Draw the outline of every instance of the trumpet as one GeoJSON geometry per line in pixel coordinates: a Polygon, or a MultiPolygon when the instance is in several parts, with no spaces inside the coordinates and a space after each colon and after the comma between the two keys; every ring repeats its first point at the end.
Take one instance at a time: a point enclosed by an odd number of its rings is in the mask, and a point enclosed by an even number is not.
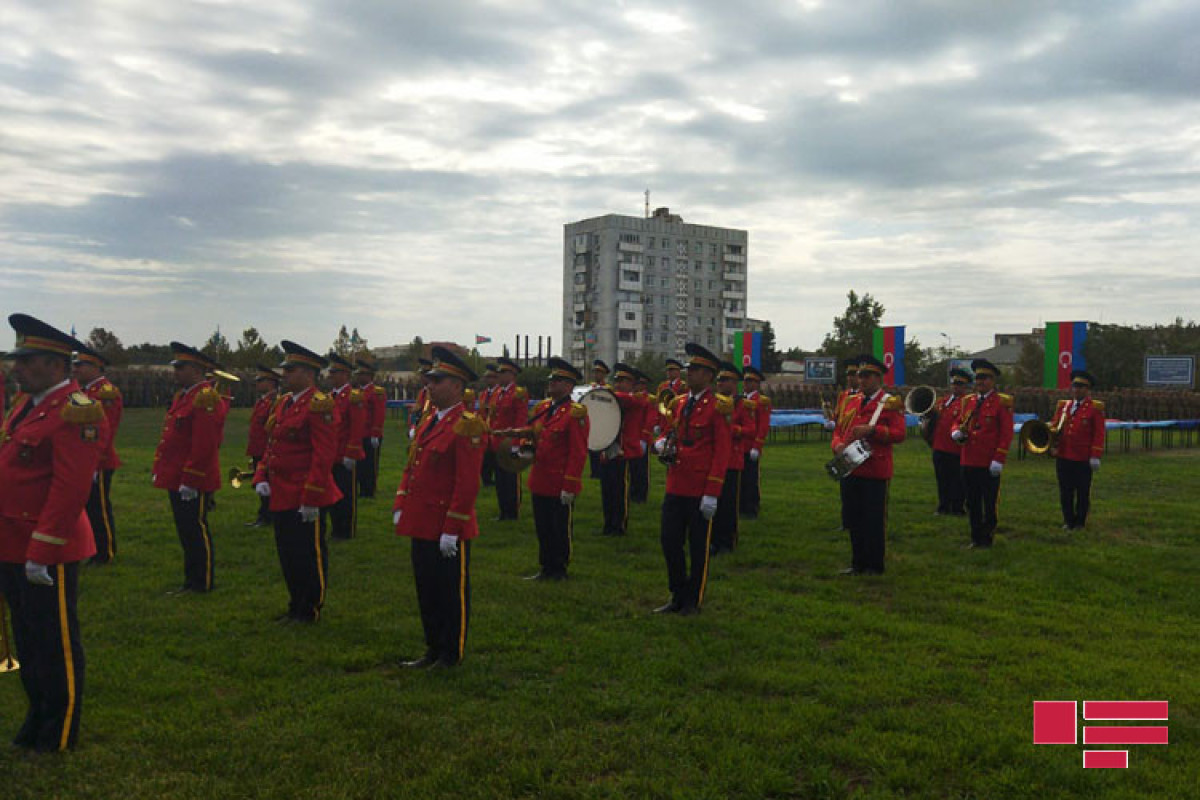
{"type": "Polygon", "coordinates": [[[678,455],[677,431],[672,419],[670,407],[676,396],[670,388],[663,388],[656,397],[657,411],[666,424],[671,424],[666,434],[662,451],[658,456],[659,462],[669,467],[676,463],[678,455]]]}
{"type": "Polygon", "coordinates": [[[227,475],[231,488],[236,489],[240,488],[243,484],[251,480],[255,474],[254,470],[242,470],[236,467],[231,467],[227,475]]]}
{"type": "Polygon", "coordinates": [[[10,638],[8,633],[7,606],[4,597],[0,594],[0,673],[17,671],[20,666],[14,654],[10,638]]]}

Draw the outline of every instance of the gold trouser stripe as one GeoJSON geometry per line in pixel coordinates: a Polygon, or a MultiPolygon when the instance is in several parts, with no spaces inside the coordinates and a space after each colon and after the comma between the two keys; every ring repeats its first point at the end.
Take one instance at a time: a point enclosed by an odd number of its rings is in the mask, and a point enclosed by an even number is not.
{"type": "Polygon", "coordinates": [[[460,627],[456,663],[461,663],[464,654],[467,625],[467,611],[465,603],[465,588],[466,570],[469,542],[464,540],[458,556],[460,568],[459,573],[459,605],[460,627]]]}
{"type": "Polygon", "coordinates": [[[64,565],[60,564],[55,566],[58,590],[57,594],[61,640],[62,644],[67,687],[68,702],[60,738],[59,750],[67,750],[76,704],[76,693],[72,645],[68,623],[64,565]]]}
{"type": "Polygon", "coordinates": [[[107,543],[106,557],[110,560],[114,557],[114,536],[112,528],[109,522],[110,508],[110,501],[108,493],[106,477],[102,469],[98,477],[100,505],[101,515],[106,533],[107,543]]]}
{"type": "Polygon", "coordinates": [[[885,482],[884,508],[883,509],[883,520],[885,535],[886,536],[887,525],[890,494],[890,487],[891,481],[890,479],[885,482]]]}
{"type": "Polygon", "coordinates": [[[354,462],[354,466],[350,470],[350,478],[349,482],[351,503],[350,530],[350,535],[355,537],[357,530],[357,462],[354,462]]]}
{"type": "Polygon", "coordinates": [[[374,448],[375,450],[373,457],[375,479],[378,480],[383,437],[379,436],[380,444],[374,448]]]}
{"type": "Polygon", "coordinates": [[[623,531],[627,529],[628,525],[630,498],[630,465],[627,459],[622,459],[624,478],[624,485],[621,527],[623,531]]]}
{"type": "Polygon", "coordinates": [[[710,558],[709,553],[712,535],[713,519],[707,520],[707,527],[705,544],[703,552],[703,567],[701,577],[701,581],[697,597],[697,608],[701,607],[703,601],[706,585],[710,558]]]}
{"type": "Polygon", "coordinates": [[[319,584],[319,594],[317,606],[315,610],[318,617],[321,609],[324,603],[326,587],[325,577],[323,569],[321,542],[321,530],[322,520],[318,513],[318,518],[312,523],[313,527],[314,541],[314,551],[319,584]]]}
{"type": "Polygon", "coordinates": [[[205,591],[212,589],[212,559],[210,533],[207,524],[207,493],[200,492],[197,499],[198,511],[198,520],[205,549],[205,591]]]}
{"type": "Polygon", "coordinates": [[[732,517],[734,530],[733,533],[733,542],[735,549],[738,543],[740,531],[740,503],[742,478],[742,472],[736,472],[735,500],[732,517]]]}
{"type": "Polygon", "coordinates": [[[569,566],[573,550],[573,526],[574,516],[573,514],[574,506],[572,502],[568,507],[567,534],[567,553],[566,562],[569,566]]]}

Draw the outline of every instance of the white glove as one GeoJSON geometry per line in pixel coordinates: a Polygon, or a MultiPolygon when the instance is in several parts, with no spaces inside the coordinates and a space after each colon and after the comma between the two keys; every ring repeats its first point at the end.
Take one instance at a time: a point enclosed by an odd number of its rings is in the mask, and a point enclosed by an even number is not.
{"type": "Polygon", "coordinates": [[[408,432],[408,438],[411,440],[415,438],[415,427],[409,427],[408,432]]]}
{"type": "Polygon", "coordinates": [[[152,474],[151,477],[151,482],[152,484],[156,482],[156,474],[152,474]]]}
{"type": "Polygon", "coordinates": [[[961,443],[965,441],[967,437],[966,433],[960,430],[955,430],[951,432],[951,437],[956,443],[961,443]]]}
{"type": "Polygon", "coordinates": [[[993,460],[989,467],[989,472],[992,477],[1000,477],[1004,465],[1000,462],[993,460]]]}
{"type": "Polygon", "coordinates": [[[440,535],[439,545],[442,556],[448,558],[458,555],[458,537],[444,533],[440,535]]]}
{"type": "Polygon", "coordinates": [[[302,523],[311,523],[316,521],[319,515],[319,507],[303,505],[298,508],[302,523]]]}
{"type": "Polygon", "coordinates": [[[1090,458],[1089,463],[1090,467],[1093,472],[1099,470],[1102,461],[1098,458],[1090,458]]]}
{"type": "Polygon", "coordinates": [[[393,526],[398,525],[402,515],[402,511],[403,510],[399,509],[394,512],[392,519],[393,521],[393,526]]]}
{"type": "Polygon", "coordinates": [[[751,461],[758,461],[760,455],[760,451],[756,448],[752,448],[749,452],[749,457],[751,461]]]}
{"type": "Polygon", "coordinates": [[[255,493],[261,497],[271,497],[271,489],[269,484],[266,480],[255,484],[255,493]]]}
{"type": "Polygon", "coordinates": [[[28,559],[25,563],[25,575],[28,583],[46,586],[53,586],[54,582],[47,568],[47,566],[28,559]]]}
{"type": "Polygon", "coordinates": [[[836,422],[833,420],[827,420],[823,423],[826,431],[833,432],[836,428],[836,422]]]}
{"type": "Polygon", "coordinates": [[[560,494],[560,500],[562,504],[568,506],[572,504],[574,500],[576,495],[570,492],[562,491],[560,494]]]}
{"type": "Polygon", "coordinates": [[[657,439],[654,443],[654,449],[655,453],[660,455],[663,453],[665,446],[665,439],[657,439]]]}
{"type": "Polygon", "coordinates": [[[100,475],[100,471],[98,470],[93,473],[93,483],[98,483],[99,481],[100,475]]]}
{"type": "Polygon", "coordinates": [[[370,437],[370,440],[372,447],[377,448],[380,446],[381,441],[381,437],[370,437]]]}
{"type": "Polygon", "coordinates": [[[180,485],[179,489],[179,493],[181,500],[189,502],[196,499],[199,495],[198,491],[191,487],[184,485],[180,485]]]}
{"type": "Polygon", "coordinates": [[[711,520],[716,512],[719,499],[715,496],[706,495],[702,497],[700,505],[700,511],[703,517],[707,520],[711,520]]]}
{"type": "Polygon", "coordinates": [[[644,440],[640,442],[640,451],[643,456],[647,454],[648,444],[644,440]]]}
{"type": "Polygon", "coordinates": [[[354,459],[348,457],[342,458],[342,466],[348,471],[352,471],[357,463],[354,459]]]}
{"type": "Polygon", "coordinates": [[[655,437],[658,437],[661,433],[661,426],[659,425],[655,425],[653,431],[655,437]]]}

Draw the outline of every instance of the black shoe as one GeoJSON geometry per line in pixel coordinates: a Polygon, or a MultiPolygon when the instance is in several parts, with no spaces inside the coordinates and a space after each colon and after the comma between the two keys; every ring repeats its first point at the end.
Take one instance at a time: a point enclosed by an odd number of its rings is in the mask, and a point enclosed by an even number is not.
{"type": "Polygon", "coordinates": [[[966,549],[990,549],[992,545],[989,543],[981,543],[973,542],[967,545],[966,544],[966,549]]]}
{"type": "Polygon", "coordinates": [[[165,594],[168,596],[179,596],[198,591],[189,586],[185,585],[169,590],[165,594]]]}
{"type": "Polygon", "coordinates": [[[658,614],[673,613],[679,613],[681,610],[681,606],[673,600],[672,600],[667,603],[654,609],[652,613],[658,614]]]}
{"type": "Polygon", "coordinates": [[[862,571],[854,567],[850,567],[840,571],[838,574],[842,575],[853,576],[861,574],[862,571]]]}
{"type": "Polygon", "coordinates": [[[424,669],[432,666],[440,661],[436,654],[428,652],[416,660],[401,661],[399,665],[403,668],[410,669],[424,669]]]}
{"type": "Polygon", "coordinates": [[[111,563],[110,559],[94,556],[84,563],[87,566],[105,566],[111,563]]]}
{"type": "Polygon", "coordinates": [[[431,664],[429,668],[430,671],[437,671],[455,668],[458,666],[457,662],[449,658],[442,657],[438,659],[431,664]]]}
{"type": "Polygon", "coordinates": [[[678,612],[680,616],[692,616],[700,614],[700,610],[698,606],[691,604],[680,606],[678,612]]]}
{"type": "Polygon", "coordinates": [[[549,577],[546,573],[539,571],[537,573],[523,577],[523,580],[528,581],[541,581],[549,579],[549,577]]]}

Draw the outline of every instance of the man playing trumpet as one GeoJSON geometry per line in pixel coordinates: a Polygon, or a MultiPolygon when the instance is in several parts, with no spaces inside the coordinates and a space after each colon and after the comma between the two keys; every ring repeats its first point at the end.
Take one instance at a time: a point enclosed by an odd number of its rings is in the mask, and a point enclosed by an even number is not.
{"type": "Polygon", "coordinates": [[[1093,473],[1099,469],[1105,445],[1105,417],[1102,404],[1089,397],[1095,380],[1086,370],[1076,370],[1071,373],[1073,399],[1060,401],[1050,428],[1057,433],[1057,441],[1050,451],[1056,458],[1056,470],[1065,530],[1083,529],[1090,507],[1090,491],[1093,473]]]}
{"type": "Polygon", "coordinates": [[[1012,396],[997,393],[995,387],[1001,371],[987,359],[976,359],[970,365],[975,375],[976,393],[964,399],[960,419],[951,432],[952,439],[962,445],[961,461],[972,540],[970,548],[991,548],[998,519],[997,509],[1001,474],[1004,467],[1013,433],[1012,396]]]}
{"type": "Polygon", "coordinates": [[[960,460],[962,447],[951,437],[951,433],[960,416],[962,402],[971,383],[971,376],[966,370],[957,367],[951,370],[951,392],[937,404],[937,413],[931,445],[938,499],[936,514],[961,516],[965,515],[965,495],[960,460]]]}

